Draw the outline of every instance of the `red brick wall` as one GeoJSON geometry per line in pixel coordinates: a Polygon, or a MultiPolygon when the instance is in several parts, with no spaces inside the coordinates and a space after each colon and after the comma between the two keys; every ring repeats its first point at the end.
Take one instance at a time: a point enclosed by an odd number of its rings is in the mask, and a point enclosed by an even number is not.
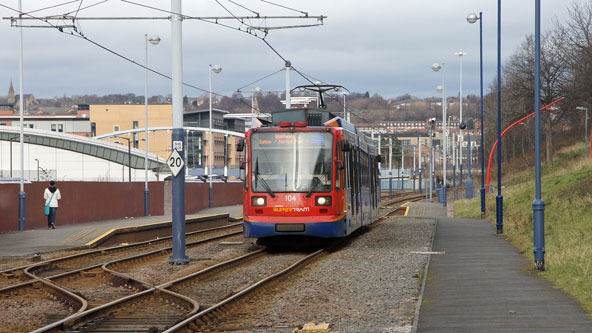
{"type": "MultiPolygon", "coordinates": [[[[57,213],[56,224],[71,224],[116,219],[127,217],[139,217],[144,215],[144,182],[68,182],[64,181],[56,184],[62,195],[57,213]]],[[[44,206],[43,191],[49,184],[46,182],[34,182],[25,185],[26,201],[25,225],[27,229],[47,227],[47,217],[43,214],[44,206]]],[[[0,232],[18,230],[18,212],[19,208],[18,197],[20,185],[16,184],[0,184],[0,232]]],[[[186,213],[191,214],[209,206],[209,191],[208,184],[198,183],[186,183],[186,213]]],[[[214,206],[220,206],[242,204],[242,183],[214,183],[214,206]]],[[[163,182],[149,182],[150,200],[150,215],[164,215],[164,187],[163,182]]]]}

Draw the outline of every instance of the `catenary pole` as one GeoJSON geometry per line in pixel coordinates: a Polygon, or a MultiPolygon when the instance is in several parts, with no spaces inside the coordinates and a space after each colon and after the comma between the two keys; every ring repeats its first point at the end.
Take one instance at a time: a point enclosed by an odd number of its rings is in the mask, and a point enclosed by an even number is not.
{"type": "MultiPolygon", "coordinates": [[[[26,195],[24,189],[24,118],[24,103],[23,80],[23,41],[22,20],[20,20],[19,35],[19,88],[20,92],[19,101],[19,113],[20,135],[20,167],[21,171],[20,178],[19,207],[19,230],[22,231],[25,229],[26,212],[26,195]]],[[[18,4],[19,12],[19,17],[22,18],[22,1],[19,0],[18,4]]]]}
{"type": "MultiPolygon", "coordinates": [[[[173,112],[172,149],[181,148],[180,156],[183,158],[184,142],[183,117],[182,72],[182,10],[181,0],[171,0],[172,50],[172,100],[173,112]]],[[[173,176],[172,187],[172,229],[173,251],[172,255],[169,259],[170,263],[182,264],[190,262],[185,253],[185,174],[183,169],[175,176],[173,176]]]]}

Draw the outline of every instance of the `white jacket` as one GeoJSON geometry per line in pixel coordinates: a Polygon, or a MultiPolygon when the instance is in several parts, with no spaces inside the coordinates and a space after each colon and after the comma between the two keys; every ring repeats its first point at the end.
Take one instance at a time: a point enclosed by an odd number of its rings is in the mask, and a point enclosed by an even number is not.
{"type": "Polygon", "coordinates": [[[52,193],[47,187],[44,192],[45,205],[49,204],[50,207],[58,207],[58,202],[61,198],[60,190],[58,188],[53,194],[53,199],[52,197],[52,193]],[[50,201],[51,198],[51,203],[50,201]]]}

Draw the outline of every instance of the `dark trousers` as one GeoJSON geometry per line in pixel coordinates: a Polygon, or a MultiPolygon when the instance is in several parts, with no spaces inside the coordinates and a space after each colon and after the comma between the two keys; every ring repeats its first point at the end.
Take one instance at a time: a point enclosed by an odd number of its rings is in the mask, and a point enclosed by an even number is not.
{"type": "Polygon", "coordinates": [[[57,211],[57,207],[50,207],[50,212],[48,216],[48,227],[51,227],[55,222],[56,215],[57,211]]]}

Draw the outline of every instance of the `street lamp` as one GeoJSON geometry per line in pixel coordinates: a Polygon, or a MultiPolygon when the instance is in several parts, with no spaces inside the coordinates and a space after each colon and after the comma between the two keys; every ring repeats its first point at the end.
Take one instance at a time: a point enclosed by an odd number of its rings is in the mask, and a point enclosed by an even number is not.
{"type": "MultiPolygon", "coordinates": [[[[535,129],[535,198],[532,203],[533,213],[533,235],[534,240],[533,244],[534,260],[534,269],[537,271],[545,271],[545,265],[544,261],[545,249],[544,222],[544,216],[545,204],[541,197],[541,172],[540,149],[540,0],[535,0],[535,57],[534,80],[534,87],[535,129]]],[[[499,155],[500,148],[498,148],[498,159],[499,155]]]]}
{"type": "Polygon", "coordinates": [[[446,164],[447,156],[447,147],[446,124],[446,96],[445,73],[445,69],[444,64],[434,63],[432,66],[432,70],[435,72],[442,70],[442,85],[437,88],[439,92],[442,92],[442,135],[443,145],[442,143],[443,151],[443,183],[442,198],[443,206],[446,207],[447,206],[446,195],[446,176],[447,168],[446,164]]]}
{"type": "MultiPolygon", "coordinates": [[[[128,181],[131,182],[131,141],[129,138],[123,137],[116,137],[122,139],[129,141],[128,142],[128,181]]],[[[125,180],[123,179],[122,179],[123,181],[125,180]]]]}
{"type": "Polygon", "coordinates": [[[148,41],[153,45],[157,45],[160,41],[160,37],[156,36],[148,38],[148,34],[145,34],[145,179],[144,202],[144,210],[145,216],[149,216],[149,199],[148,176],[148,153],[149,149],[148,132],[148,88],[147,89],[148,81],[148,41]]]}
{"type": "Polygon", "coordinates": [[[37,158],[33,159],[37,162],[37,181],[41,180],[40,179],[39,170],[39,160],[37,158]]]}
{"type": "Polygon", "coordinates": [[[480,191],[481,199],[481,217],[484,218],[485,216],[485,200],[484,169],[484,128],[483,105],[483,54],[482,31],[482,12],[480,12],[478,18],[475,13],[470,13],[466,18],[469,23],[472,24],[479,20],[480,25],[480,96],[481,118],[481,142],[480,146],[481,154],[481,178],[482,186],[480,191]]]}
{"type": "MultiPolygon", "coordinates": [[[[254,122],[254,97],[255,93],[259,93],[263,90],[259,87],[256,87],[251,93],[251,128],[253,128],[254,122]]],[[[259,113],[259,108],[258,111],[259,113]]],[[[221,72],[221,69],[220,70],[221,72]]]]}
{"type": "Polygon", "coordinates": [[[501,149],[502,145],[501,138],[501,70],[501,0],[498,0],[498,10],[497,33],[497,101],[498,141],[497,157],[498,171],[498,193],[496,197],[496,218],[497,234],[503,234],[503,197],[501,191],[501,178],[502,174],[501,169],[501,149]]]}
{"type": "Polygon", "coordinates": [[[585,149],[586,155],[585,153],[586,159],[589,155],[588,140],[588,117],[588,109],[589,108],[577,106],[579,107],[576,107],[576,110],[585,110],[585,149]]]}
{"type": "Polygon", "coordinates": [[[347,120],[345,121],[350,122],[350,120],[349,113],[346,113],[346,108],[345,103],[346,99],[346,95],[348,95],[350,94],[346,91],[342,91],[343,99],[343,112],[344,120],[347,120]]]}
{"type": "Polygon", "coordinates": [[[460,166],[459,164],[460,172],[460,182],[462,186],[463,174],[463,159],[462,148],[463,136],[462,131],[467,127],[463,121],[463,105],[462,98],[463,100],[462,79],[462,57],[468,53],[462,52],[454,53],[459,57],[460,67],[460,108],[459,141],[459,145],[460,147],[459,152],[460,166]]]}
{"type": "Polygon", "coordinates": [[[212,141],[213,141],[212,122],[212,72],[216,73],[220,73],[222,69],[219,65],[214,65],[213,67],[210,63],[209,68],[210,68],[209,73],[209,156],[209,173],[208,177],[209,183],[209,207],[213,209],[213,190],[212,179],[213,171],[212,173],[214,155],[212,141]]]}

